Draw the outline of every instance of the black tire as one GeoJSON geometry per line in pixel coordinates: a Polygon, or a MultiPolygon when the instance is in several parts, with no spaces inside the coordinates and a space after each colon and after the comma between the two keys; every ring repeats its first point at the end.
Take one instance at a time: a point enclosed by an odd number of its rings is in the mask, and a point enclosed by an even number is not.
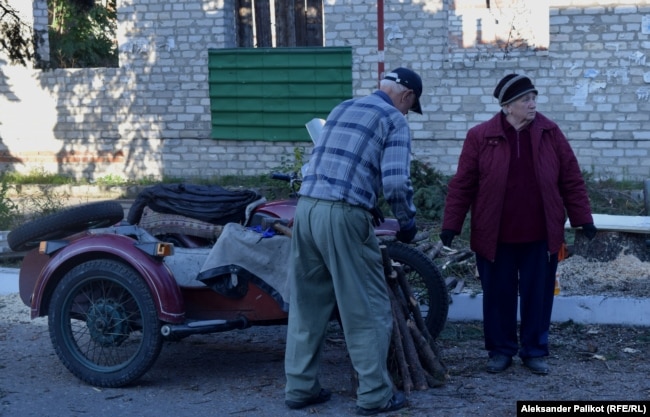
{"type": "Polygon", "coordinates": [[[118,261],[108,260],[92,260],[79,265],[68,272],[54,290],[49,307],[48,320],[50,337],[56,353],[66,368],[79,379],[93,386],[102,387],[120,387],[135,381],[150,369],[161,351],[163,338],[153,297],[142,278],[131,268],[118,261]]]}
{"type": "Polygon", "coordinates": [[[449,298],[447,286],[439,270],[431,258],[427,257],[424,253],[411,246],[398,242],[392,242],[387,245],[389,257],[401,265],[407,277],[408,281],[419,304],[427,327],[432,337],[436,339],[446,324],[449,306],[449,298]]]}
{"type": "Polygon", "coordinates": [[[124,218],[124,210],[121,204],[115,201],[101,201],[67,208],[52,214],[47,215],[26,223],[11,231],[7,237],[9,247],[14,251],[24,251],[37,247],[40,241],[45,240],[61,239],[84,230],[112,226],[124,218]]]}

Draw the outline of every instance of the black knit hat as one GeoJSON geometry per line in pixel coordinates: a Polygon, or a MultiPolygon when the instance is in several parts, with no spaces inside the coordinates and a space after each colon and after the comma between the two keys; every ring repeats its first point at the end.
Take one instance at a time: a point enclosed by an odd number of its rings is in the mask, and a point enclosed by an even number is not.
{"type": "Polygon", "coordinates": [[[514,74],[510,74],[503,77],[496,87],[493,94],[495,98],[497,98],[501,106],[508,104],[520,97],[530,92],[539,93],[529,78],[523,75],[514,74]]]}

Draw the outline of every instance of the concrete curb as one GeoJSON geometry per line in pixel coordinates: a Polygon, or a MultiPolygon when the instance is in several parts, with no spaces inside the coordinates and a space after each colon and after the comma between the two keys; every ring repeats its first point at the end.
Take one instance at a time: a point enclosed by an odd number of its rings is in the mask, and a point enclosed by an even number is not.
{"type": "Polygon", "coordinates": [[[19,269],[13,268],[0,268],[0,295],[6,295],[19,292],[18,278],[19,276],[19,269]]]}
{"type": "MultiPolygon", "coordinates": [[[[552,318],[552,322],[560,322],[571,321],[584,324],[608,324],[627,325],[650,326],[650,315],[646,313],[650,310],[650,299],[596,296],[561,296],[555,296],[552,318]]],[[[482,320],[482,305],[483,299],[482,294],[474,295],[463,293],[452,296],[452,303],[449,308],[448,321],[465,321],[482,320]]]]}

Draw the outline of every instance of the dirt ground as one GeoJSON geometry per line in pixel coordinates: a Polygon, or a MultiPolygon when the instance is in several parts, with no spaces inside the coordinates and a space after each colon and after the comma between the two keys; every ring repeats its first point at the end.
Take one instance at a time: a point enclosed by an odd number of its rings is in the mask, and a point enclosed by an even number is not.
{"type": "MultiPolygon", "coordinates": [[[[192,336],[177,342],[166,343],[154,367],[132,386],[116,389],[99,389],[82,383],[66,370],[56,356],[50,342],[45,319],[30,320],[28,310],[15,295],[0,297],[0,416],[139,416],[221,416],[254,417],[305,416],[310,415],[340,417],[354,414],[355,406],[349,361],[338,328],[334,325],[326,348],[321,381],[335,393],[328,403],[293,412],[285,407],[283,399],[284,376],[283,361],[285,326],[261,327],[212,335],[192,336]]],[[[533,375],[517,361],[505,373],[495,375],[486,373],[481,322],[449,322],[438,341],[441,355],[450,375],[445,386],[409,393],[409,408],[388,415],[408,417],[441,416],[515,416],[517,400],[624,400],[629,401],[650,400],[650,360],[650,329],[621,326],[592,326],[569,323],[554,324],[551,333],[550,373],[546,376],[533,375]]]]}

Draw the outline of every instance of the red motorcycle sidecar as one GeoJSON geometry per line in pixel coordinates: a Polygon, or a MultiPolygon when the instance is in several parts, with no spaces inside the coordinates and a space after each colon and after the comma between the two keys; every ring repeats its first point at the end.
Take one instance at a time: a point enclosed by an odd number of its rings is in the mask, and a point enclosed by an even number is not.
{"type": "MultiPolygon", "coordinates": [[[[101,387],[118,387],[132,383],[146,373],[158,357],[164,340],[178,340],[190,335],[240,329],[255,325],[286,324],[288,305],[278,283],[268,284],[260,272],[249,265],[225,264],[215,266],[204,282],[197,279],[205,271],[204,266],[215,250],[219,251],[217,244],[205,245],[210,239],[179,233],[152,233],[153,229],[123,221],[124,213],[122,206],[113,200],[69,208],[25,224],[10,233],[8,243],[13,250],[29,250],[23,261],[19,278],[20,294],[24,303],[31,307],[31,318],[47,316],[50,335],[57,356],[71,373],[88,384],[101,387]]],[[[433,261],[411,246],[392,241],[386,244],[392,261],[402,264],[418,298],[422,303],[427,325],[433,337],[437,336],[446,322],[448,303],[447,288],[433,261]]],[[[257,203],[248,216],[248,228],[233,222],[218,227],[234,231],[232,236],[261,232],[250,229],[265,220],[291,219],[295,200],[257,203]]],[[[256,237],[279,247],[286,246],[289,237],[278,234],[270,237],[256,237]]],[[[396,224],[388,221],[378,235],[394,235],[396,224]]],[[[247,254],[254,258],[256,250],[250,249],[247,254]]]]}

